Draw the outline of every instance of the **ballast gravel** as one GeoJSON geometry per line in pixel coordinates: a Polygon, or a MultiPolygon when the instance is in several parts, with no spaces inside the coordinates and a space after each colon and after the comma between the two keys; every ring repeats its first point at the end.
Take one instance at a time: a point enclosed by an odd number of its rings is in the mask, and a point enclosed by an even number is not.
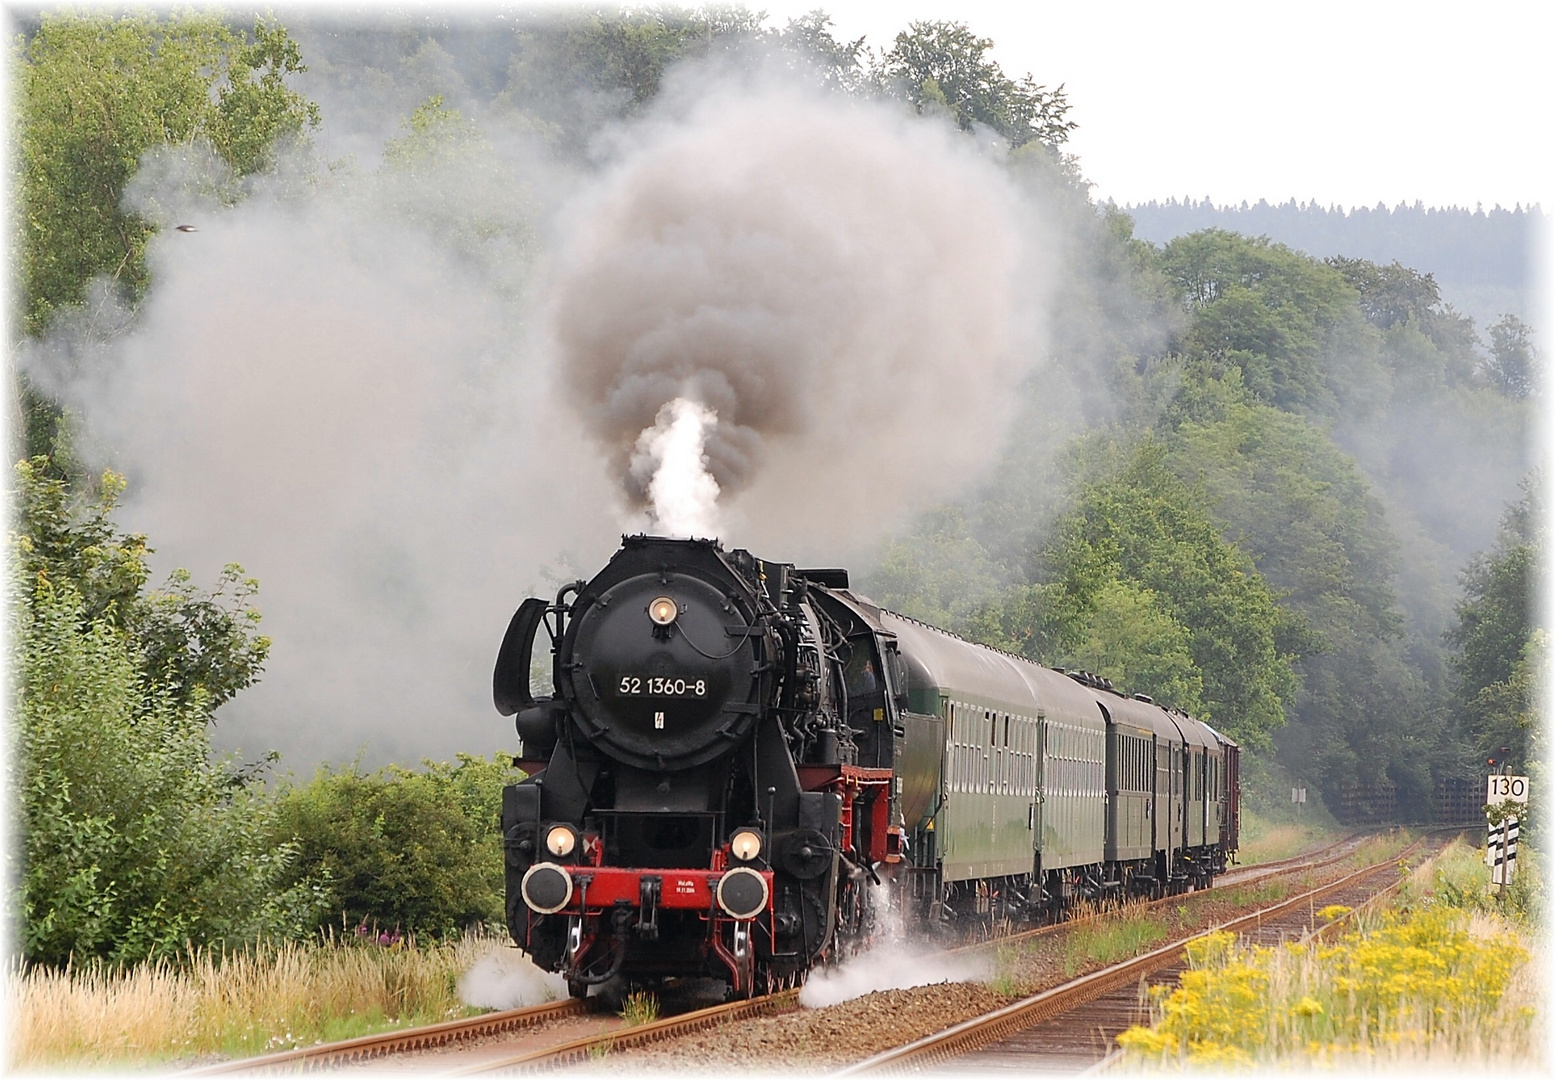
{"type": "Polygon", "coordinates": [[[596,1068],[651,1072],[698,1070],[728,1072],[732,1070],[802,1072],[828,1071],[917,1039],[1002,1006],[1014,1000],[983,985],[971,983],[941,983],[899,990],[879,991],[820,1009],[800,1008],[790,1012],[743,1021],[680,1039],[671,1044],[609,1055],[608,1060],[594,1063],[596,1068]]]}

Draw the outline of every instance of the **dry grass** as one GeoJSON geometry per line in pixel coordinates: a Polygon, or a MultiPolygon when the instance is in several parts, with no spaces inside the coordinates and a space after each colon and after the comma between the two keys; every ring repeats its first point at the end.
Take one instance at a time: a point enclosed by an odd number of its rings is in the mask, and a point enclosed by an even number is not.
{"type": "Polygon", "coordinates": [[[198,952],[180,964],[152,963],[121,970],[99,966],[75,970],[36,969],[11,975],[12,1022],[9,1067],[47,1068],[206,1061],[269,1052],[469,1014],[458,998],[455,981],[481,956],[499,946],[493,938],[472,935],[452,944],[379,946],[354,944],[288,945],[225,955],[198,952]]]}
{"type": "Polygon", "coordinates": [[[1281,860],[1338,839],[1341,834],[1331,828],[1315,823],[1272,823],[1249,811],[1244,811],[1237,858],[1240,865],[1251,865],[1281,860]]]}

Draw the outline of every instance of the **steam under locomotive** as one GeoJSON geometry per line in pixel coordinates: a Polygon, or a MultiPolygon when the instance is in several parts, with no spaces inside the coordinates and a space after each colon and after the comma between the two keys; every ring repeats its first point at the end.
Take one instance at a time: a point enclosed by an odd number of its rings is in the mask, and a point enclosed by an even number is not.
{"type": "Polygon", "coordinates": [[[515,718],[527,780],[504,789],[503,812],[508,929],[538,964],[564,974],[574,996],[616,975],[643,982],[670,976],[715,976],[741,996],[800,981],[811,968],[848,952],[870,936],[883,903],[896,904],[909,923],[952,931],[1055,916],[1076,898],[1155,894],[1206,886],[1238,846],[1238,746],[1199,721],[1086,673],[1057,671],[884,610],[850,590],[847,572],[766,562],[710,541],[634,536],[594,579],[565,586],[553,601],[526,599],[511,621],[493,673],[496,706],[515,718]],[[530,686],[535,643],[542,629],[550,643],[552,694],[536,697],[530,686]]]}

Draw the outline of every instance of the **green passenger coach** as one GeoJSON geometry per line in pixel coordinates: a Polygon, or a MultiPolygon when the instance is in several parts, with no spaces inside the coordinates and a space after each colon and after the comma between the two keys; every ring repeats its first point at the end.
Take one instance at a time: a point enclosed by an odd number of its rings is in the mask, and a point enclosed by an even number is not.
{"type": "Polygon", "coordinates": [[[896,763],[912,897],[946,917],[1004,915],[1112,892],[1146,894],[1207,884],[1211,874],[1224,868],[1231,806],[1226,759],[1235,745],[1184,713],[1116,692],[1104,678],[1049,669],[1023,657],[976,644],[848,595],[876,621],[883,636],[894,639],[906,676],[905,707],[898,714],[896,763]]]}

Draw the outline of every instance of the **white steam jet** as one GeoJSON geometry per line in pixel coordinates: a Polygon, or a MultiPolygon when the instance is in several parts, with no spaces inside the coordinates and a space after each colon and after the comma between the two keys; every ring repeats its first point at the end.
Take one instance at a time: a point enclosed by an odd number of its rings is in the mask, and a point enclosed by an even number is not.
{"type": "Polygon", "coordinates": [[[644,430],[637,439],[630,466],[633,477],[645,484],[655,531],[670,537],[715,537],[719,532],[718,500],[721,488],[709,471],[705,446],[709,432],[717,423],[717,413],[699,402],[679,396],[659,409],[652,427],[644,430]]]}

